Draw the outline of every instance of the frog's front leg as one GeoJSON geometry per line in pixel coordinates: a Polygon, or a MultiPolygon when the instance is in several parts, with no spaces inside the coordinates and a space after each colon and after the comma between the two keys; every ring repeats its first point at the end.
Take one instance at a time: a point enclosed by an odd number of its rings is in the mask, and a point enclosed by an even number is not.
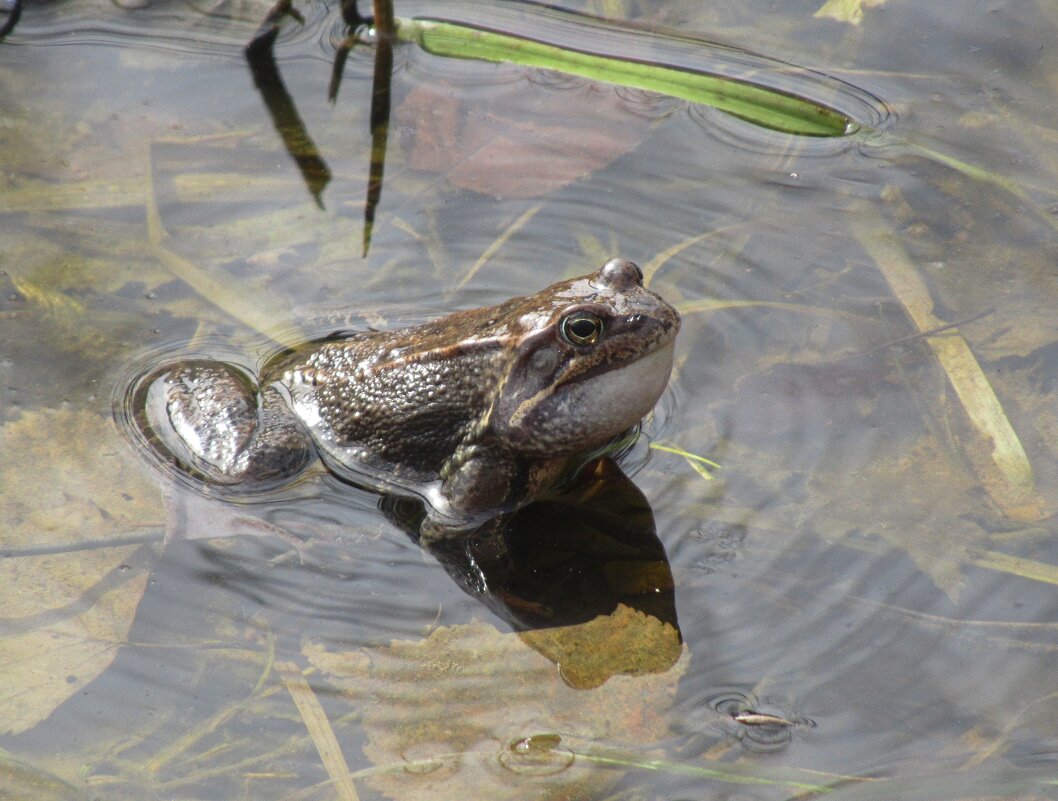
{"type": "Polygon", "coordinates": [[[163,367],[147,379],[146,420],[155,439],[154,446],[165,456],[166,452],[187,472],[215,484],[250,490],[258,489],[296,475],[314,459],[315,451],[310,439],[276,387],[259,388],[252,378],[234,366],[216,361],[194,360],[163,367]]]}
{"type": "Polygon", "coordinates": [[[501,449],[479,445],[460,448],[441,471],[441,493],[444,498],[447,512],[456,520],[464,519],[472,523],[480,521],[481,517],[518,508],[547,488],[555,485],[566,469],[568,459],[548,459],[528,460],[504,453],[501,449]]]}

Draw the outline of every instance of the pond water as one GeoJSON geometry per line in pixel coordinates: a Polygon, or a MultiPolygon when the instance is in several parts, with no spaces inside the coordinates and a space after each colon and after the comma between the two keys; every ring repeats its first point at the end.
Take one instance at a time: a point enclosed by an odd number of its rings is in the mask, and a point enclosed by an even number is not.
{"type": "Polygon", "coordinates": [[[395,46],[384,182],[364,255],[374,49],[363,43],[350,50],[333,103],[327,93],[346,31],[337,2],[298,1],[304,24],[283,20],[268,81],[252,73],[243,52],[269,8],[256,0],[57,0],[28,4],[0,46],[0,659],[0,799],[705,798],[890,798],[1053,797],[1058,776],[1058,403],[1058,127],[1058,11],[1049,3],[946,5],[902,1],[702,4],[696,0],[562,0],[554,4],[396,1],[396,14],[446,16],[545,41],[691,69],[733,69],[848,112],[861,130],[832,139],[787,136],[685,101],[517,66],[440,58],[408,43],[395,46]],[[321,473],[253,502],[229,503],[192,492],[139,456],[126,428],[126,388],[149,365],[188,350],[256,368],[281,344],[340,327],[387,327],[503,300],[594,269],[614,255],[634,260],[683,317],[672,384],[620,465],[595,464],[573,489],[509,522],[506,553],[477,540],[429,555],[406,532],[415,512],[321,473]]]}

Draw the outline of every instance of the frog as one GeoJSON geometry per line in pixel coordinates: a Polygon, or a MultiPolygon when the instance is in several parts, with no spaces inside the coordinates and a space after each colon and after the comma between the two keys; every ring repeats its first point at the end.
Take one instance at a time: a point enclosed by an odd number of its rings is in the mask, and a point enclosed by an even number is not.
{"type": "Polygon", "coordinates": [[[555,283],[540,291],[488,307],[459,311],[420,325],[388,330],[343,331],[288,348],[268,358],[255,376],[241,366],[218,360],[187,358],[155,367],[139,382],[137,419],[155,456],[201,486],[228,495],[262,492],[295,479],[316,462],[339,478],[376,491],[422,498],[433,530],[458,532],[503,512],[519,509],[569,476],[576,466],[637,426],[654,407],[669,383],[680,316],[674,307],[644,285],[643,271],[629,260],[611,259],[595,272],[555,283]]]}

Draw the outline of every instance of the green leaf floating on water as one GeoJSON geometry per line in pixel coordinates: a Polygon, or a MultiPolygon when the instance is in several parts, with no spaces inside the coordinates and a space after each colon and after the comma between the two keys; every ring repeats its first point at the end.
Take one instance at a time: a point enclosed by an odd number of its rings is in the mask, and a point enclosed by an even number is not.
{"type": "Polygon", "coordinates": [[[432,55],[539,67],[612,84],[656,92],[713,107],[760,126],[790,134],[823,137],[846,136],[860,127],[847,116],[829,107],[788,93],[729,77],[664,65],[584,52],[455,22],[421,18],[396,18],[397,40],[416,43],[432,55]]]}

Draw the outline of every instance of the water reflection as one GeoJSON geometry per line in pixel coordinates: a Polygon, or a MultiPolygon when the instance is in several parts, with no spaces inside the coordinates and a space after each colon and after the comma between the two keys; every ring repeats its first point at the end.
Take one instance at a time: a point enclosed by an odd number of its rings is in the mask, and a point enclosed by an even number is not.
{"type": "Polygon", "coordinates": [[[278,24],[269,24],[266,19],[266,30],[258,35],[247,47],[246,53],[255,85],[259,92],[286,150],[296,163],[310,194],[319,207],[323,208],[321,196],[331,178],[331,171],[320,155],[317,146],[310,137],[276,65],[273,50],[274,43],[279,31],[278,24]]]}
{"type": "MultiPolygon", "coordinates": [[[[565,678],[574,686],[597,686],[618,673],[660,672],[669,669],[680,656],[682,640],[677,622],[674,581],[664,548],[657,536],[652,509],[642,493],[611,459],[600,459],[583,469],[574,484],[515,513],[491,521],[465,536],[432,541],[428,548],[458,585],[518,631],[565,628],[564,635],[526,637],[526,642],[561,666],[565,678]],[[608,616],[622,619],[615,630],[578,626],[608,616]],[[662,641],[651,635],[659,623],[662,641]],[[628,616],[621,608],[640,613],[628,616]]],[[[421,508],[409,514],[408,502],[392,499],[383,504],[388,516],[415,539],[422,520],[421,508]]]]}
{"type": "MultiPolygon", "coordinates": [[[[455,185],[500,197],[534,197],[554,190],[601,168],[638,145],[646,130],[646,122],[674,110],[674,95],[680,97],[681,76],[694,75],[701,81],[728,81],[719,90],[706,92],[715,106],[690,103],[691,114],[707,114],[707,120],[747,150],[836,154],[852,135],[862,131],[874,137],[890,114],[882,100],[845,82],[775,61],[700,41],[697,49],[709,54],[702,67],[691,66],[693,58],[669,68],[677,52],[663,36],[657,36],[655,60],[625,60],[617,42],[640,45],[649,32],[601,25],[591,18],[535,7],[535,17],[505,16],[507,9],[486,7],[487,26],[479,28],[480,20],[457,22],[451,29],[469,33],[462,45],[435,54],[421,33],[401,33],[434,55],[490,61],[549,65],[551,69],[533,81],[553,88],[574,78],[580,118],[589,123],[576,131],[553,125],[553,118],[570,112],[546,107],[534,110],[542,121],[523,135],[528,115],[500,107],[462,125],[452,107],[459,99],[446,82],[429,82],[412,91],[398,113],[401,124],[418,132],[408,162],[416,169],[442,173],[455,185]],[[576,27],[579,47],[594,36],[599,55],[574,47],[569,72],[553,54],[539,63],[518,55],[520,48],[539,45],[560,54],[563,30],[576,27]],[[748,112],[758,101],[765,108],[793,103],[807,103],[805,137],[789,137],[796,129],[767,121],[783,114],[752,116],[748,112]],[[478,36],[505,36],[504,30],[520,31],[527,27],[536,32],[526,39],[522,33],[482,55],[471,51],[478,36]],[[631,77],[636,66],[645,64],[672,71],[667,79],[653,78],[640,85],[631,77]],[[583,59],[609,59],[601,84],[579,64],[583,59]],[[813,134],[812,121],[833,117],[837,128],[813,134]],[[642,126],[629,126],[629,108],[646,107],[642,126]],[[754,91],[767,99],[739,100],[729,107],[729,100],[754,91]],[[662,95],[641,90],[661,86],[662,95]]],[[[335,102],[349,52],[358,42],[368,41],[364,27],[371,24],[374,64],[370,119],[371,155],[364,213],[363,254],[366,258],[381,194],[390,124],[394,47],[398,36],[391,2],[376,2],[380,20],[360,15],[356,0],[344,0],[340,7],[347,32],[335,49],[328,98],[335,102]]],[[[322,208],[321,195],[331,176],[303,122],[276,66],[273,50],[284,16],[302,20],[291,0],[280,0],[270,11],[245,51],[254,81],[288,153],[294,159],[315,202],[322,208]]],[[[450,31],[439,34],[435,45],[456,34],[450,31]]],[[[402,25],[411,29],[420,21],[404,19],[402,25]]],[[[425,24],[450,25],[448,20],[428,20],[425,24]]]]}
{"type": "MultiPolygon", "coordinates": [[[[287,535],[173,544],[159,574],[193,576],[200,590],[188,597],[186,581],[162,581],[138,620],[144,636],[157,643],[187,642],[223,605],[237,608],[245,637],[273,637],[281,660],[293,653],[312,666],[311,685],[330,707],[355,710],[357,732],[371,766],[355,777],[394,798],[443,798],[456,791],[536,798],[512,777],[552,777],[547,787],[590,787],[599,793],[618,776],[578,757],[602,729],[609,743],[635,750],[665,738],[672,698],[689,660],[677,626],[672,573],[644,496],[611,460],[600,460],[563,492],[528,506],[464,541],[431,553],[445,567],[422,553],[414,537],[422,512],[390,499],[382,507],[408,530],[404,538],[384,524],[372,532],[366,523],[373,497],[341,484],[339,496],[326,484],[318,498],[268,514],[267,524],[288,526],[287,535]],[[485,607],[517,631],[515,635],[485,621],[485,607]],[[473,597],[468,607],[450,596],[473,597]]],[[[185,657],[139,649],[133,657],[146,675],[164,675],[163,687],[183,687],[187,678],[169,668],[185,657]],[[165,661],[152,672],[151,660],[165,661]]],[[[190,531],[214,523],[183,518],[190,531]]],[[[189,663],[198,658],[193,647],[185,653],[189,663]]],[[[217,620],[223,632],[230,612],[217,620]]]]}
{"type": "Polygon", "coordinates": [[[20,19],[22,8],[22,4],[21,0],[3,0],[0,4],[0,39],[2,39],[14,29],[20,19]]]}
{"type": "MultiPolygon", "coordinates": [[[[688,309],[671,416],[660,424],[664,437],[724,464],[707,484],[676,456],[654,457],[635,477],[649,495],[677,585],[680,631],[694,656],[689,668],[606,681],[681,680],[671,719],[705,735],[678,765],[645,767],[630,794],[672,798],[724,793],[693,767],[805,768],[805,772],[897,777],[836,793],[850,797],[1047,795],[1055,752],[1055,518],[1024,527],[997,511],[961,455],[968,428],[926,340],[873,351],[917,332],[855,232],[859,221],[892,232],[928,285],[936,327],[997,311],[961,328],[1029,451],[1042,495],[1053,499],[1056,473],[1053,54],[1040,47],[1057,20],[1042,4],[1003,5],[974,16],[932,3],[868,10],[860,28],[816,21],[802,5],[668,3],[607,4],[800,63],[823,65],[899,104],[888,131],[958,157],[945,162],[862,136],[797,149],[717,114],[659,108],[626,96],[627,126],[647,131],[625,154],[529,203],[459,189],[459,176],[409,166],[419,127],[403,123],[391,138],[386,192],[369,260],[358,259],[365,188],[370,51],[349,53],[342,104],[327,108],[325,88],[342,35],[335,4],[302,2],[308,21],[280,34],[279,69],[333,175],[319,212],[250,82],[242,50],[267,8],[231,26],[207,3],[162,2],[132,13],[105,0],[31,3],[3,45],[4,243],[0,277],[5,443],[36,418],[34,448],[4,447],[4,528],[42,533],[34,548],[55,548],[55,528],[81,542],[92,519],[107,537],[160,521],[162,503],[146,492],[136,519],[115,518],[131,485],[109,470],[69,500],[72,466],[98,477],[100,453],[123,445],[108,428],[109,388],[138,351],[218,335],[255,364],[261,320],[285,330],[302,310],[471,307],[535,286],[606,250],[646,261],[695,238],[655,272],[659,287],[688,309]],[[722,688],[733,688],[752,712],[794,720],[802,709],[819,727],[792,727],[792,747],[751,756],[715,705],[722,688]],[[529,207],[540,211],[462,286],[470,265],[529,207]],[[230,298],[179,276],[172,253],[200,266],[230,298]],[[167,225],[166,251],[143,231],[152,214],[167,225]],[[231,314],[235,297],[267,314],[231,314]],[[56,510],[43,518],[35,507],[54,494],[56,510]],[[62,448],[79,431],[86,447],[62,448]]],[[[320,677],[354,770],[404,770],[396,728],[410,730],[425,696],[437,728],[405,751],[426,761],[475,741],[440,738],[441,724],[505,703],[522,685],[506,650],[530,633],[547,639],[563,625],[510,634],[491,669],[496,684],[443,672],[497,634],[485,624],[462,640],[453,631],[476,617],[512,628],[545,616],[514,580],[513,602],[470,594],[465,563],[449,574],[378,514],[374,497],[324,482],[307,497],[261,508],[243,535],[273,527],[281,536],[171,543],[156,563],[129,637],[117,640],[118,660],[31,731],[3,736],[3,748],[34,763],[12,777],[15,790],[54,774],[84,790],[80,777],[126,776],[128,787],[98,786],[80,795],[279,798],[331,791],[288,695],[269,674],[269,651],[243,635],[271,626],[288,655],[302,634],[379,664],[360,684],[366,717],[320,677]],[[182,751],[189,727],[209,734],[182,751]]],[[[566,131],[591,129],[575,114],[580,88],[489,68],[459,70],[411,48],[398,54],[395,108],[418,88],[447,80],[458,100],[445,110],[461,121],[506,106],[516,122],[571,121],[566,131]],[[550,94],[560,99],[543,114],[516,100],[550,94]]],[[[496,750],[524,742],[530,756],[558,742],[524,704],[520,726],[487,720],[484,774],[507,771],[496,750]]],[[[67,675],[35,651],[8,664],[4,680],[22,699],[27,678],[67,675]]],[[[495,587],[545,556],[514,565],[482,543],[475,558],[500,569],[486,581],[495,587]]],[[[55,578],[9,580],[7,606],[55,578]]],[[[188,515],[170,525],[217,537],[225,526],[188,515]]],[[[621,723],[668,707],[661,702],[619,707],[621,723]]],[[[738,787],[741,795],[791,797],[798,789],[738,787]]],[[[653,725],[640,740],[663,749],[671,730],[653,725]]],[[[531,652],[540,676],[558,673],[542,648],[531,652]]],[[[461,788],[465,797],[501,797],[482,785],[461,788]]],[[[8,568],[27,564],[5,541],[8,568]]],[[[530,682],[524,696],[552,699],[530,682]]],[[[609,740],[608,719],[593,733],[609,740]]]]}
{"type": "MultiPolygon", "coordinates": [[[[565,628],[575,636],[578,625],[629,611],[634,625],[664,628],[671,647],[650,653],[615,650],[609,663],[590,647],[603,672],[592,684],[601,683],[612,674],[666,671],[678,657],[682,641],[677,620],[674,580],[665,551],[656,533],[653,513],[644,495],[611,458],[602,458],[584,468],[574,483],[510,514],[500,516],[466,534],[431,540],[427,549],[458,587],[518,632],[565,628]]],[[[367,580],[354,549],[364,536],[354,533],[371,513],[373,496],[329,477],[339,496],[325,487],[318,494],[301,484],[300,499],[286,494],[279,503],[240,504],[202,496],[186,487],[172,498],[170,541],[268,536],[268,543],[204,549],[201,553],[224,575],[241,577],[232,586],[246,585],[240,594],[269,600],[268,605],[315,617],[351,621],[340,609],[349,607],[350,593],[360,596],[355,582],[367,580]],[[252,564],[277,563],[277,559],[290,566],[271,580],[252,564]]],[[[408,536],[407,544],[416,549],[425,515],[421,502],[407,497],[383,496],[380,505],[387,518],[408,536]]],[[[567,667],[582,645],[572,641],[551,644],[565,650],[567,667]]],[[[390,542],[385,550],[414,558],[411,552],[390,542]]],[[[404,618],[401,613],[388,613],[382,619],[404,618]]]]}

